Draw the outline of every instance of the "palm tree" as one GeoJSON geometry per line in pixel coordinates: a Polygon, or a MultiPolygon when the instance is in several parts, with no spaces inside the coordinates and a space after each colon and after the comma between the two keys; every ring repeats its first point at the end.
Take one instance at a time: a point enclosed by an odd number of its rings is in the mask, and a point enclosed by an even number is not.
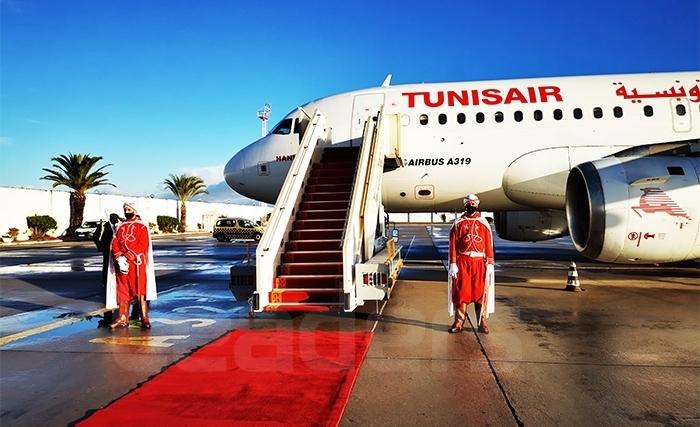
{"type": "Polygon", "coordinates": [[[107,174],[103,169],[113,164],[104,165],[93,171],[97,163],[103,159],[101,156],[92,156],[88,154],[74,154],[70,153],[67,155],[63,154],[52,158],[53,169],[43,168],[41,169],[49,174],[40,178],[46,180],[53,181],[53,188],[63,185],[73,190],[70,195],[69,201],[70,205],[70,220],[67,235],[72,236],[74,232],[82,223],[87,190],[103,185],[117,186],[104,179],[107,174]]]}
{"type": "Polygon", "coordinates": [[[169,178],[164,181],[165,186],[174,194],[181,203],[180,210],[180,217],[181,229],[186,229],[186,202],[195,196],[201,194],[208,194],[207,188],[202,179],[196,176],[188,175],[184,174],[180,175],[175,175],[171,174],[169,178]]]}

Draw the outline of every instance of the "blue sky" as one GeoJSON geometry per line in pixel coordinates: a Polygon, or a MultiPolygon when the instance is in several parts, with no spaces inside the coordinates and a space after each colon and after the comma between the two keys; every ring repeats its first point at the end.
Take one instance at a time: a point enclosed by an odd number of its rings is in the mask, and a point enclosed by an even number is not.
{"type": "Polygon", "coordinates": [[[266,103],[272,104],[271,125],[299,104],[330,94],[379,85],[388,73],[393,73],[392,84],[548,76],[700,70],[700,1],[690,0],[497,1],[337,1],[113,0],[0,0],[0,158],[0,185],[50,189],[50,182],[41,180],[42,168],[51,166],[51,157],[70,152],[102,156],[118,193],[138,196],[163,193],[162,182],[171,173],[199,174],[221,200],[235,199],[235,193],[221,183],[224,164],[236,151],[260,136],[260,124],[255,112],[266,103]]]}

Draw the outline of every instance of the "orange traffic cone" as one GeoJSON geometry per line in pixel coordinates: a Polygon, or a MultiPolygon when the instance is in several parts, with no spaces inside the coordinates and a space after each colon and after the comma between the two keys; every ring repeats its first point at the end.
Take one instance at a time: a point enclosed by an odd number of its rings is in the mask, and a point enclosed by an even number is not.
{"type": "Polygon", "coordinates": [[[576,292],[581,291],[576,264],[572,261],[569,267],[567,283],[566,288],[567,291],[572,291],[576,292]]]}

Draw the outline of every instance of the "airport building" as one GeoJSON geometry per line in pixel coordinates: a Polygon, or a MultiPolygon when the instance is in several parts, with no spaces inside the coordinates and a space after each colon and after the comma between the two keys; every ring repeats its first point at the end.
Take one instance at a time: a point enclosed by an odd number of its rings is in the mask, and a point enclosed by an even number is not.
{"type": "MultiPolygon", "coordinates": [[[[18,228],[22,234],[27,230],[26,216],[39,215],[49,215],[57,221],[57,229],[49,234],[57,237],[69,226],[70,208],[69,199],[71,191],[21,188],[17,187],[0,187],[0,198],[4,207],[0,212],[0,234],[6,234],[10,228],[18,228]]],[[[88,193],[83,214],[83,221],[107,220],[111,212],[122,214],[122,206],[125,201],[134,202],[144,222],[156,223],[157,216],[163,215],[179,218],[180,201],[151,197],[110,194],[88,193]]],[[[187,201],[187,231],[195,231],[199,230],[210,231],[218,217],[231,216],[246,218],[256,221],[271,211],[272,207],[263,204],[249,205],[195,201],[187,201]]]]}

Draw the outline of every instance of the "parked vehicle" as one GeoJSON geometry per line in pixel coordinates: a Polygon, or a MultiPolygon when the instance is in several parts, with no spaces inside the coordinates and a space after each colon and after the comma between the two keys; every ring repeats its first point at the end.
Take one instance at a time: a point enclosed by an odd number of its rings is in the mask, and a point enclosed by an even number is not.
{"type": "Polygon", "coordinates": [[[101,223],[101,221],[85,221],[80,227],[75,230],[75,238],[78,240],[91,240],[95,232],[101,223]]]}
{"type": "Polygon", "coordinates": [[[213,227],[212,234],[214,238],[221,242],[236,240],[250,240],[259,241],[264,231],[263,227],[256,224],[249,219],[241,218],[220,218],[213,227]]]}

